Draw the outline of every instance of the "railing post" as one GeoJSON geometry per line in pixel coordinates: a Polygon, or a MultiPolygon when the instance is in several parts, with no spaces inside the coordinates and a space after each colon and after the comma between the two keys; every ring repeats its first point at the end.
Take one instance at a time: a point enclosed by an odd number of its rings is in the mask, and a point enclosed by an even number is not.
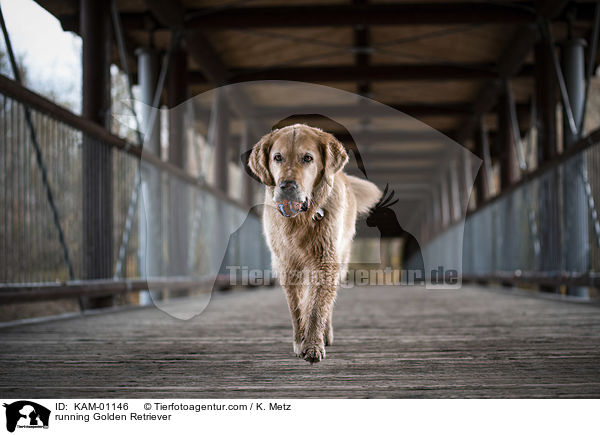
{"type": "MultiPolygon", "coordinates": [[[[112,185],[113,172],[111,147],[94,140],[84,134],[82,148],[82,176],[83,254],[83,279],[109,278],[113,276],[113,230],[112,185]]],[[[91,0],[80,0],[80,25],[82,40],[82,63],[83,67],[82,90],[82,117],[108,128],[110,119],[110,93],[109,56],[110,52],[109,11],[102,2],[91,0]]],[[[112,305],[112,296],[89,298],[84,301],[84,308],[98,308],[112,305]]]]}

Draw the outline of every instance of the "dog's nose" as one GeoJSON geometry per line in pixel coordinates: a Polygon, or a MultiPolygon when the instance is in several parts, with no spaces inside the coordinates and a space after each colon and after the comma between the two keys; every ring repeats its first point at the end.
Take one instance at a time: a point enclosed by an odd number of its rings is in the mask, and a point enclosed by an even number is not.
{"type": "Polygon", "coordinates": [[[292,191],[297,189],[298,185],[295,181],[291,180],[283,180],[279,185],[280,189],[284,191],[292,191]]]}

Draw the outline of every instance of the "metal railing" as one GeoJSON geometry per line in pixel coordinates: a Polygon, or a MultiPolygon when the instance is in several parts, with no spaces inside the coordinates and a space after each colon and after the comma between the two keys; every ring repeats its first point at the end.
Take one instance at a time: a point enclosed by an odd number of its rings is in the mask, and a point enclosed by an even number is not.
{"type": "Polygon", "coordinates": [[[521,181],[479,207],[467,216],[464,222],[464,234],[461,238],[462,223],[449,228],[429,242],[423,249],[424,253],[450,250],[457,253],[457,243],[462,243],[462,280],[483,281],[494,281],[519,284],[533,284],[556,288],[561,285],[573,287],[600,287],[600,130],[596,130],[569,149],[557,159],[524,176],[521,181]]]}
{"type": "MultiPolygon", "coordinates": [[[[86,120],[26,89],[6,77],[0,76],[0,303],[126,292],[148,289],[148,280],[158,288],[176,289],[192,285],[199,286],[214,281],[215,277],[210,271],[218,271],[222,259],[213,254],[214,237],[220,237],[221,222],[231,216],[242,222],[247,213],[243,230],[231,236],[222,265],[239,264],[265,269],[271,262],[261,234],[259,217],[248,212],[248,207],[234,200],[179,168],[169,164],[114,135],[95,123],[86,120]],[[166,267],[149,275],[143,274],[144,254],[140,247],[140,212],[131,213],[131,197],[138,185],[137,178],[140,167],[158,178],[163,204],[169,204],[169,198],[176,191],[180,201],[186,205],[182,219],[189,234],[186,238],[188,256],[176,276],[166,267]],[[113,279],[85,280],[84,245],[85,187],[83,177],[83,147],[87,147],[92,157],[109,161],[111,177],[108,195],[112,204],[110,252],[101,252],[96,257],[108,262],[103,269],[112,271],[113,279]],[[47,188],[51,188],[58,217],[65,236],[64,242],[73,270],[71,275],[51,214],[51,207],[44,193],[47,188]],[[47,173],[47,184],[42,178],[40,168],[35,158],[31,134],[26,125],[26,112],[29,112],[47,173]],[[129,237],[124,241],[123,235],[129,225],[129,237]]],[[[162,265],[169,265],[170,215],[166,206],[160,217],[159,254],[162,265]]]]}

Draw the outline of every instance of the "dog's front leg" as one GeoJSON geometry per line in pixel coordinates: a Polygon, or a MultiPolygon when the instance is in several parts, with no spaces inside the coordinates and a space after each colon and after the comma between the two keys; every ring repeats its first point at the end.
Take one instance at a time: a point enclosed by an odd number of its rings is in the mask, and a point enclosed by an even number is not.
{"type": "Polygon", "coordinates": [[[284,288],[292,320],[293,332],[293,348],[296,355],[300,357],[301,355],[301,346],[304,334],[304,330],[301,323],[301,303],[303,287],[300,285],[285,284],[284,288]]]}
{"type": "Polygon", "coordinates": [[[325,346],[331,346],[333,343],[334,338],[333,329],[333,322],[332,320],[333,306],[330,310],[325,327],[324,336],[324,340],[325,346]]]}
{"type": "Polygon", "coordinates": [[[339,274],[339,270],[338,265],[323,265],[319,270],[319,276],[309,288],[308,301],[305,314],[305,332],[301,350],[301,354],[303,358],[311,363],[318,362],[325,357],[325,342],[324,338],[328,321],[331,317],[331,313],[335,299],[337,287],[337,281],[339,274]]]}

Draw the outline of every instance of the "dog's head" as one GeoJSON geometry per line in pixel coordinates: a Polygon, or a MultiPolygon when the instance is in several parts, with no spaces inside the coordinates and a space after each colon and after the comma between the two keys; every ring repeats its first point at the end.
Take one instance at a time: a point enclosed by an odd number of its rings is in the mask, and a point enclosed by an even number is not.
{"type": "Polygon", "coordinates": [[[344,167],[348,160],[348,156],[343,146],[334,136],[319,129],[302,124],[297,124],[275,130],[263,137],[254,147],[250,155],[248,164],[253,173],[266,185],[273,187],[273,200],[283,216],[293,217],[302,212],[307,211],[327,186],[332,186],[334,175],[344,167]]]}

